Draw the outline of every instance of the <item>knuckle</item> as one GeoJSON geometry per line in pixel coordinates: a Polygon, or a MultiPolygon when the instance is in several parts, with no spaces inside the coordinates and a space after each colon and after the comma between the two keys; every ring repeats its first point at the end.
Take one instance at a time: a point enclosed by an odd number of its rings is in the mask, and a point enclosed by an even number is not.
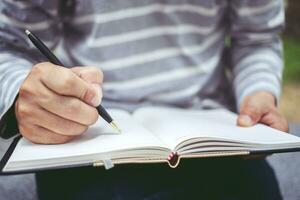
{"type": "Polygon", "coordinates": [[[31,109],[27,106],[21,103],[19,103],[17,108],[17,112],[19,117],[22,118],[26,117],[30,115],[31,109]]]}
{"type": "Polygon", "coordinates": [[[20,86],[19,93],[20,94],[24,94],[25,93],[26,94],[29,90],[30,92],[30,88],[32,87],[30,87],[28,82],[26,81],[20,86]]]}
{"type": "Polygon", "coordinates": [[[24,82],[20,87],[19,92],[19,96],[21,97],[25,97],[29,95],[32,96],[34,95],[35,91],[32,86],[31,82],[27,80],[28,81],[24,81],[24,82]]]}
{"type": "Polygon", "coordinates": [[[35,64],[32,68],[31,72],[35,74],[40,74],[44,72],[47,66],[49,66],[50,63],[48,62],[40,62],[42,63],[35,64]]]}
{"type": "Polygon", "coordinates": [[[39,63],[35,65],[32,67],[32,68],[31,72],[34,73],[40,73],[41,71],[42,69],[43,71],[43,63],[39,63]]]}

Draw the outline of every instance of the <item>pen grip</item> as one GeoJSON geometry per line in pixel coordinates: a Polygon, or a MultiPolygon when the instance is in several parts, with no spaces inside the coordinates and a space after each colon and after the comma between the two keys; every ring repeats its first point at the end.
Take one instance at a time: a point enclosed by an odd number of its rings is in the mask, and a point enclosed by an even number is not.
{"type": "Polygon", "coordinates": [[[107,112],[102,105],[100,105],[97,107],[96,108],[99,114],[103,119],[109,123],[111,123],[113,120],[109,114],[107,112]]]}

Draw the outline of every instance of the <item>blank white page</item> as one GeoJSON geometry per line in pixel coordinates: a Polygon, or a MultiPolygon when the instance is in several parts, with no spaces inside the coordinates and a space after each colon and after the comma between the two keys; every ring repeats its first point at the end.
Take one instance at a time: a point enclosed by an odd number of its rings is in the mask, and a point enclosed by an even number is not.
{"type": "Polygon", "coordinates": [[[134,113],[134,118],[138,121],[145,127],[159,137],[163,142],[167,144],[170,149],[173,149],[181,142],[188,139],[198,137],[207,137],[244,142],[259,144],[278,144],[295,143],[300,142],[300,138],[274,129],[261,124],[246,128],[236,126],[237,115],[224,109],[208,110],[188,110],[172,108],[152,107],[140,109],[134,113]]]}
{"type": "Polygon", "coordinates": [[[115,110],[108,110],[108,111],[122,130],[121,134],[118,133],[110,127],[110,125],[101,118],[81,136],[66,144],[52,145],[47,145],[35,144],[24,138],[21,139],[17,145],[9,161],[18,161],[42,159],[67,157],[74,156],[106,152],[132,148],[145,148],[150,147],[163,146],[161,141],[160,141],[151,133],[135,122],[131,115],[125,111],[115,110]]]}

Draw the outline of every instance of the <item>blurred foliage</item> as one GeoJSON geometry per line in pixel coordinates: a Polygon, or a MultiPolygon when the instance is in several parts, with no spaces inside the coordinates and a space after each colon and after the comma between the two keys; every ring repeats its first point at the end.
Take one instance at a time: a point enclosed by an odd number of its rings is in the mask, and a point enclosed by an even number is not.
{"type": "Polygon", "coordinates": [[[283,79],[285,84],[286,83],[295,83],[299,84],[300,82],[300,0],[286,0],[286,27],[285,32],[283,38],[284,43],[285,63],[285,69],[283,79]]]}
{"type": "Polygon", "coordinates": [[[300,0],[285,0],[286,4],[286,27],[285,32],[283,38],[284,45],[285,69],[283,77],[283,83],[282,98],[280,102],[280,110],[288,120],[290,122],[300,122],[300,108],[299,104],[300,92],[300,0]]]}
{"type": "Polygon", "coordinates": [[[286,83],[300,83],[300,39],[296,39],[295,37],[289,36],[285,36],[283,37],[284,47],[285,67],[283,78],[283,82],[286,83]]]}

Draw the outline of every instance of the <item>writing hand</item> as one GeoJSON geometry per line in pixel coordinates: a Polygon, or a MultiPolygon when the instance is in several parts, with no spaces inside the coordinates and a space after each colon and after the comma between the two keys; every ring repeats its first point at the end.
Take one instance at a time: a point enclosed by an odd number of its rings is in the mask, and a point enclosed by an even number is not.
{"type": "Polygon", "coordinates": [[[54,65],[48,62],[44,62],[34,66],[28,76],[20,87],[19,94],[15,104],[15,111],[20,133],[26,138],[35,143],[50,144],[54,144],[65,143],[71,140],[75,137],[85,132],[88,127],[96,122],[98,118],[98,113],[95,107],[99,105],[102,97],[101,84],[103,80],[103,74],[99,69],[92,67],[77,67],[69,69],[54,65]]]}

